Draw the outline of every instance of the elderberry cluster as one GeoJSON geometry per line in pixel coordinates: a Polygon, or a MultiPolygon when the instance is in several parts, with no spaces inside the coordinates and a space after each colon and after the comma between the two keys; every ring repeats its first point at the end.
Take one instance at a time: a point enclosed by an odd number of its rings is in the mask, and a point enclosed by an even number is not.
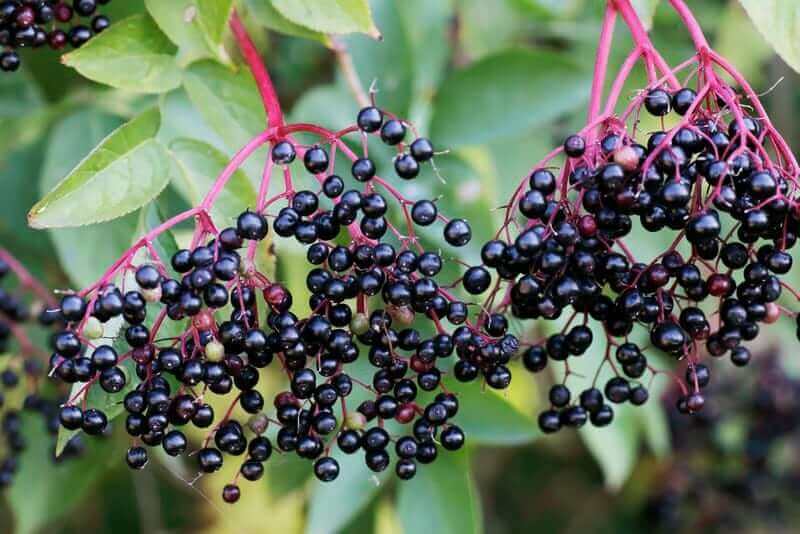
{"type": "Polygon", "coordinates": [[[17,49],[30,47],[37,48],[47,45],[54,50],[60,50],[68,44],[76,48],[81,46],[95,35],[105,30],[111,24],[107,15],[97,14],[98,6],[107,4],[112,0],[73,0],[70,4],[65,0],[5,0],[0,3],[0,44],[4,48],[0,55],[0,69],[7,72],[17,71],[21,63],[17,49]],[[76,17],[86,18],[87,22],[72,23],[76,17]]]}
{"type": "MultiPolygon", "coordinates": [[[[319,190],[287,190],[255,209],[242,212],[234,225],[194,241],[192,247],[176,251],[165,263],[156,257],[126,263],[121,273],[125,289],[107,279],[85,293],[63,295],[59,311],[69,326],[54,337],[53,373],[79,390],[59,411],[63,428],[95,435],[107,432],[109,420],[101,408],[80,405],[90,387],[121,396],[126,415],[125,428],[135,443],[127,452],[127,465],[138,470],[148,463],[148,447],[160,446],[171,457],[189,452],[202,474],[219,471],[227,454],[240,464],[239,475],[223,490],[223,500],[234,503],[240,496],[237,479],[258,480],[274,448],[313,462],[314,474],[322,482],[336,479],[340,468],[330,450],[336,446],[345,454],[362,453],[367,466],[376,473],[389,468],[395,455],[394,470],[400,479],[412,479],[419,465],[435,461],[440,449],[456,450],[464,446],[465,434],[453,421],[459,409],[458,398],[441,383],[452,353],[459,355],[454,375],[465,382],[483,376],[491,388],[507,388],[511,375],[505,365],[519,345],[501,314],[481,314],[480,327],[469,322],[469,307],[437,281],[444,263],[441,253],[424,249],[413,230],[440,222],[445,243],[460,247],[471,241],[471,226],[463,219],[445,219],[433,200],[410,201],[377,174],[373,159],[353,155],[350,173],[357,187],[348,188],[323,144],[304,146],[287,137],[273,142],[269,157],[287,172],[299,154],[306,171],[319,183],[319,190]],[[300,317],[293,312],[294,297],[288,288],[258,270],[254,255],[271,233],[306,246],[310,314],[300,317]],[[274,396],[270,408],[258,386],[264,368],[278,364],[288,387],[274,396]],[[216,413],[207,397],[232,393],[235,398],[226,413],[216,413]],[[207,437],[196,447],[190,445],[184,426],[208,429],[207,437]],[[406,230],[401,235],[388,213],[391,202],[399,204],[406,230]],[[358,361],[366,360],[372,377],[363,382],[348,369],[358,361]],[[368,398],[349,407],[345,401],[359,387],[368,398]],[[122,320],[117,342],[106,342],[111,325],[122,320]],[[178,335],[163,334],[166,323],[180,326],[178,335]],[[285,202],[275,213],[266,207],[285,202]],[[451,334],[444,324],[458,327],[451,334]]],[[[433,144],[421,136],[405,147],[408,124],[373,107],[362,108],[350,132],[398,148],[392,164],[399,178],[411,181],[434,156],[433,144]]],[[[462,285],[474,294],[476,278],[467,271],[462,285]]]]}
{"type": "Polygon", "coordinates": [[[613,404],[628,402],[637,406],[649,400],[644,376],[657,374],[647,358],[652,349],[687,363],[682,395],[677,402],[678,411],[691,414],[702,409],[705,400],[701,390],[709,383],[709,367],[698,362],[704,352],[718,358],[728,353],[734,365],[745,366],[752,357],[744,342],[755,339],[762,324],[777,321],[781,311],[776,302],[784,291],[781,279],[793,265],[788,249],[795,245],[800,224],[794,175],[769,160],[760,122],[744,114],[730,87],[719,97],[699,100],[695,91],[687,87],[673,93],[657,87],[640,96],[639,106],[658,118],[675,111],[681,122],[671,130],[652,132],[641,145],[621,120],[606,121],[598,140],[580,134],[567,137],[562,148],[567,160],[559,171],[544,167],[535,169],[515,195],[504,225],[493,240],[483,245],[479,278],[481,291],[490,287],[489,269],[502,281],[489,297],[505,288],[505,299],[495,310],[509,310],[514,318],[552,320],[569,313],[565,329],[540,341],[523,344],[522,362],[534,374],[546,368],[549,362],[565,362],[565,382],[553,386],[549,393],[550,408],[540,414],[539,424],[544,433],[591,423],[602,427],[613,420],[613,404]],[[597,365],[610,365],[615,375],[599,387],[596,376],[590,387],[573,396],[567,384],[570,359],[583,357],[595,341],[590,319],[601,324],[606,352],[597,365]],[[637,225],[647,232],[669,232],[674,243],[654,260],[640,259],[623,242],[637,225]],[[630,339],[636,325],[649,331],[649,347],[630,339]]]}
{"type": "MultiPolygon", "coordinates": [[[[6,287],[0,287],[0,436],[0,488],[9,486],[20,466],[19,456],[29,445],[24,435],[25,425],[42,425],[54,444],[60,427],[58,418],[59,406],[65,399],[39,390],[44,378],[44,365],[28,337],[27,328],[35,321],[39,327],[50,328],[58,321],[58,317],[44,308],[42,303],[25,299],[19,283],[16,288],[8,287],[11,276],[9,264],[0,259],[0,279],[6,287]]],[[[63,459],[77,456],[84,446],[79,438],[73,442],[65,449],[63,459]]]]}

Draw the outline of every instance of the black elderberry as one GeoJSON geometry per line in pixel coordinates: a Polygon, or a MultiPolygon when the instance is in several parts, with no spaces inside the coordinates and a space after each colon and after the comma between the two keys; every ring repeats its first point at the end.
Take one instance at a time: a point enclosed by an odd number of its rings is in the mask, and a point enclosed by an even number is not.
{"type": "Polygon", "coordinates": [[[426,138],[418,138],[410,144],[410,151],[411,155],[416,161],[421,162],[427,161],[433,158],[434,154],[434,148],[430,141],[426,138]]]}
{"type": "MultiPolygon", "coordinates": [[[[261,240],[265,238],[268,232],[268,224],[266,218],[261,214],[249,211],[246,211],[239,215],[237,222],[237,232],[242,239],[261,240]]],[[[197,265],[196,260],[194,265],[197,265]]]]}
{"type": "Polygon", "coordinates": [[[381,138],[383,142],[389,145],[396,145],[403,141],[406,133],[406,127],[401,121],[394,119],[390,119],[383,124],[380,133],[381,138]]]}
{"type": "Polygon", "coordinates": [[[408,154],[403,153],[397,156],[394,161],[394,165],[395,171],[399,177],[409,180],[414,178],[418,175],[420,170],[418,160],[408,154]]]}
{"type": "Polygon", "coordinates": [[[576,158],[580,157],[584,154],[586,147],[586,143],[584,138],[578,135],[571,135],[564,141],[564,150],[567,155],[572,158],[576,158]]]}
{"type": "Polygon", "coordinates": [[[357,124],[360,129],[365,132],[370,133],[378,131],[383,123],[383,113],[376,107],[371,106],[360,109],[357,118],[357,124]]]}
{"type": "Polygon", "coordinates": [[[444,231],[444,235],[445,239],[450,245],[458,247],[466,245],[470,241],[472,236],[471,229],[466,220],[462,219],[453,219],[446,224],[444,231]]]}
{"type": "Polygon", "coordinates": [[[305,167],[311,174],[318,174],[323,172],[328,168],[329,162],[329,158],[327,152],[322,148],[318,146],[314,146],[305,153],[304,160],[305,167]]]}
{"type": "Polygon", "coordinates": [[[671,109],[671,99],[669,94],[662,89],[653,89],[648,92],[644,99],[644,104],[649,113],[655,116],[663,116],[669,113],[671,109]]]}

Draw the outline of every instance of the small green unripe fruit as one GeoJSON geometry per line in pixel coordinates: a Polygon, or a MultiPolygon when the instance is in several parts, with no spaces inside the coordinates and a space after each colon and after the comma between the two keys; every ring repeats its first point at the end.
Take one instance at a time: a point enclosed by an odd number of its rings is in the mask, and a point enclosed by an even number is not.
{"type": "Polygon", "coordinates": [[[205,347],[205,354],[207,360],[213,362],[217,362],[221,361],[224,357],[225,353],[223,345],[217,340],[211,340],[205,347]]]}
{"type": "Polygon", "coordinates": [[[351,321],[350,326],[352,332],[357,335],[361,335],[367,332],[369,328],[369,320],[364,313],[357,313],[351,321]]]}
{"type": "Polygon", "coordinates": [[[95,316],[90,316],[84,325],[83,332],[82,332],[85,337],[90,340],[97,339],[103,336],[104,330],[102,323],[95,316]]]}
{"type": "Polygon", "coordinates": [[[366,425],[366,419],[364,415],[359,412],[353,412],[348,413],[345,419],[345,427],[354,430],[359,430],[363,429],[366,425]]]}

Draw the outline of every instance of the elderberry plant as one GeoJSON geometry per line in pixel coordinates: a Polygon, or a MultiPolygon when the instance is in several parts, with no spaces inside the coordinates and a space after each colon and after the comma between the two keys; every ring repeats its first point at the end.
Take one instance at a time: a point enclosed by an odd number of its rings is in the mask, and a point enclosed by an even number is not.
{"type": "MultiPolygon", "coordinates": [[[[268,72],[240,17],[255,3],[238,2],[229,19],[199,3],[186,6],[147,1],[148,14],[124,21],[63,61],[91,79],[131,90],[164,93],[157,103],[114,132],[29,213],[32,226],[55,227],[107,222],[151,202],[170,182],[191,205],[173,217],[141,225],[133,246],[110,264],[100,278],[81,289],[60,292],[50,311],[65,322],[53,338],[49,375],[73,388],[59,407],[59,454],[83,434],[108,435],[114,422],[125,428],[129,444],[124,458],[131,469],[142,469],[155,457],[183,457],[198,476],[225,470],[229,477],[221,495],[229,504],[242,499],[241,481],[259,481],[269,467],[291,456],[307,460],[317,480],[329,483],[344,474],[342,458],[355,458],[377,478],[390,471],[403,481],[438,467],[428,465],[469,443],[472,431],[519,414],[506,397],[483,392],[477,404],[499,403],[490,418],[467,412],[458,382],[503,392],[524,380],[511,374],[514,367],[565,376],[547,389],[548,407],[538,415],[539,429],[548,434],[565,427],[608,426],[619,414],[619,404],[647,404],[656,379],[674,382],[681,392],[676,409],[693,415],[703,408],[712,370],[707,357],[728,355],[737,367],[751,360],[747,343],[782,315],[796,316],[785,301],[796,294],[786,280],[798,226],[796,194],[797,162],[745,79],[708,45],[683,1],[671,1],[697,45],[697,54],[673,68],[653,46],[629,0],[607,1],[586,124],[530,170],[501,209],[492,239],[484,239],[488,229],[454,199],[429,194],[437,177],[462,185],[462,177],[444,172],[449,146],[385,107],[381,93],[360,94],[360,108],[343,124],[286,121],[268,72]],[[243,122],[267,112],[255,138],[244,140],[238,124],[227,124],[213,108],[191,126],[193,136],[204,138],[206,121],[242,147],[195,191],[179,177],[201,172],[175,155],[193,145],[196,158],[216,159],[209,145],[168,142],[171,106],[181,107],[180,84],[194,101],[213,102],[243,122]],[[633,38],[633,48],[602,101],[616,17],[622,16],[633,38]],[[261,97],[254,107],[243,88],[251,78],[222,68],[235,62],[224,45],[232,38],[251,71],[261,97]],[[631,240],[635,232],[668,234],[671,244],[654,258],[645,256],[631,240]],[[226,199],[257,173],[256,190],[244,209],[229,210],[226,199]],[[277,275],[262,258],[302,250],[289,266],[294,276],[277,275]],[[640,61],[648,81],[619,110],[628,80],[640,61]],[[130,58],[157,58],[142,64],[107,61],[124,49],[130,58]],[[78,197],[97,205],[90,216],[74,209],[78,197]],[[659,131],[642,131],[643,116],[659,123],[659,131]],[[177,14],[185,26],[173,34],[177,14]],[[129,40],[131,28],[146,38],[129,40]],[[676,365],[657,363],[666,354],[676,365]],[[179,63],[199,62],[182,71],[179,63]]],[[[130,107],[151,105],[146,98],[130,107]]]]}

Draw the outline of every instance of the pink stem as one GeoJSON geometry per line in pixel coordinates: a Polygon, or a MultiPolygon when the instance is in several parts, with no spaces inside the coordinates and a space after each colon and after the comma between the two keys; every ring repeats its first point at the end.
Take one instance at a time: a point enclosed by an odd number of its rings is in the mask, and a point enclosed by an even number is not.
{"type": "Polygon", "coordinates": [[[206,211],[211,207],[229,179],[235,172],[253,152],[265,143],[269,141],[274,134],[274,128],[261,133],[253,139],[235,155],[224,169],[200,205],[200,209],[206,211]]]}
{"type": "Polygon", "coordinates": [[[229,23],[243,56],[253,75],[261,95],[268,118],[268,125],[281,126],[285,123],[279,100],[269,74],[255,46],[235,10],[231,16],[229,23]]]}
{"type": "MultiPolygon", "coordinates": [[[[597,116],[600,109],[611,46],[613,41],[613,37],[616,20],[616,10],[610,2],[606,7],[604,15],[596,57],[595,67],[590,99],[587,122],[592,122],[597,116]]],[[[594,132],[592,132],[591,136],[594,137],[594,132]]]]}
{"type": "Polygon", "coordinates": [[[680,89],[681,85],[675,77],[669,66],[660,54],[656,50],[635,10],[631,5],[629,0],[608,0],[612,2],[628,26],[634,41],[644,56],[649,76],[654,76],[651,72],[653,62],[659,68],[666,77],[669,84],[674,90],[680,89]]]}
{"type": "Polygon", "coordinates": [[[610,115],[613,111],[618,101],[623,88],[633,68],[642,54],[641,49],[636,47],[631,52],[623,64],[611,88],[604,112],[605,115],[610,115]]]}

